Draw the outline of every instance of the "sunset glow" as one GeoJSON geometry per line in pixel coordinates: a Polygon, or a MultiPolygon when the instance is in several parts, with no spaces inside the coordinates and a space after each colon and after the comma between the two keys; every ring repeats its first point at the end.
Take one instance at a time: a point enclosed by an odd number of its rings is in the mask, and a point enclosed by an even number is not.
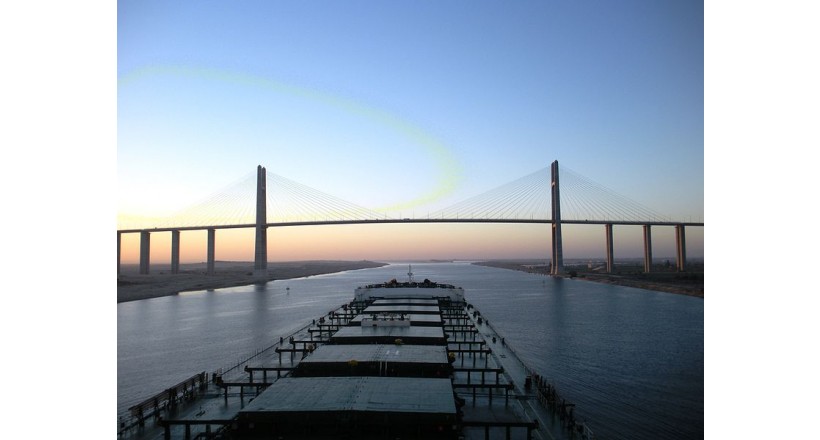
{"type": "MultiPolygon", "coordinates": [[[[552,245],[548,225],[468,224],[431,224],[409,225],[384,224],[380,225],[338,225],[274,227],[268,229],[268,261],[317,260],[327,259],[396,261],[401,260],[452,259],[465,260],[503,258],[524,258],[548,261],[552,245]]],[[[604,226],[564,225],[564,258],[602,258],[605,254],[604,226]]],[[[253,262],[254,242],[254,229],[217,230],[215,236],[215,260],[253,262]]],[[[643,232],[640,226],[615,226],[613,237],[615,258],[643,258],[643,232]]],[[[203,231],[187,231],[181,233],[180,259],[183,264],[207,261],[207,233],[203,231]]],[[[675,258],[674,227],[653,227],[653,258],[675,258]]],[[[169,263],[171,252],[171,232],[156,232],[151,234],[151,248],[150,261],[154,263],[169,263]]],[[[139,262],[139,233],[122,234],[122,264],[134,264],[139,262]]],[[[689,227],[687,231],[687,258],[703,259],[703,228],[689,227]]]]}

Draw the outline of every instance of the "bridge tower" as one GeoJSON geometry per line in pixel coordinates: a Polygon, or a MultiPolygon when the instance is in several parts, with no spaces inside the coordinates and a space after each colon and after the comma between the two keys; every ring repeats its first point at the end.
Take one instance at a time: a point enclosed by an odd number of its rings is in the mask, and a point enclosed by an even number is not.
{"type": "Polygon", "coordinates": [[[255,241],[255,256],[254,275],[257,277],[266,277],[267,273],[267,228],[266,205],[266,169],[258,164],[257,173],[256,222],[255,241]]]}
{"type": "Polygon", "coordinates": [[[150,232],[144,230],[140,232],[140,260],[139,273],[142,275],[146,275],[149,273],[150,261],[150,232]]]}
{"type": "Polygon", "coordinates": [[[680,272],[684,272],[686,269],[686,260],[685,229],[685,225],[681,224],[675,226],[676,242],[676,248],[677,270],[680,272]]]}
{"type": "Polygon", "coordinates": [[[561,227],[560,202],[559,173],[558,161],[556,159],[551,165],[551,195],[552,217],[552,250],[551,275],[557,275],[563,272],[562,240],[561,227]]]}

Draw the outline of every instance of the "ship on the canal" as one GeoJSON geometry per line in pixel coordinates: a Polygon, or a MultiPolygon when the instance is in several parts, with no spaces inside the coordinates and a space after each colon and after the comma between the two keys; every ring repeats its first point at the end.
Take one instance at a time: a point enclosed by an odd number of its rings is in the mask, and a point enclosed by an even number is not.
{"type": "Polygon", "coordinates": [[[575,415],[574,405],[563,399],[552,384],[522,363],[511,346],[496,333],[479,311],[466,301],[461,287],[428,281],[413,282],[411,270],[409,282],[392,281],[356,288],[353,301],[344,304],[226,371],[202,371],[130,408],[129,413],[118,420],[118,439],[547,439],[593,439],[589,426],[575,415]]]}

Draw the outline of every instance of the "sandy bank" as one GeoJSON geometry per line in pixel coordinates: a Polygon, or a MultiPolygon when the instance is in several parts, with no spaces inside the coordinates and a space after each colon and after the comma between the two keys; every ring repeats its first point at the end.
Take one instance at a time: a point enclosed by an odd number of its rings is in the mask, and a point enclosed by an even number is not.
{"type": "MultiPolygon", "coordinates": [[[[703,273],[673,273],[667,272],[646,274],[642,273],[630,273],[612,274],[585,272],[577,271],[577,279],[607,284],[611,284],[642,289],[700,297],[704,297],[703,273]]],[[[543,261],[538,262],[485,261],[473,263],[477,265],[522,271],[532,273],[547,274],[548,268],[543,265],[543,261]]],[[[570,269],[565,267],[566,271],[570,269]]]]}
{"type": "MultiPolygon", "coordinates": [[[[213,289],[253,284],[258,281],[253,275],[253,262],[216,262],[214,275],[208,275],[206,263],[181,264],[179,274],[171,274],[170,264],[155,264],[151,266],[151,273],[147,275],[140,275],[138,265],[121,265],[117,288],[117,303],[173,295],[186,291],[213,289]]],[[[268,273],[264,281],[287,279],[352,270],[385,266],[385,263],[366,261],[299,261],[268,263],[268,273]]]]}

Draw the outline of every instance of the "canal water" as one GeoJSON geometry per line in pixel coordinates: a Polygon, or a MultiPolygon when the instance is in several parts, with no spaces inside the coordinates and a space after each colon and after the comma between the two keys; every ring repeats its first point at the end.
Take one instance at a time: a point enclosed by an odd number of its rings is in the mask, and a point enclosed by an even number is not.
{"type": "MultiPolygon", "coordinates": [[[[531,367],[553,382],[564,397],[576,404],[576,415],[586,420],[600,439],[688,439],[704,437],[704,302],[701,298],[565,279],[461,263],[412,264],[415,280],[428,279],[464,287],[467,301],[475,305],[482,314],[531,367]]],[[[186,293],[181,295],[117,304],[118,360],[118,415],[132,405],[199,372],[227,368],[350,300],[357,286],[396,279],[407,280],[408,264],[396,263],[385,267],[271,282],[266,284],[186,293]]]]}

